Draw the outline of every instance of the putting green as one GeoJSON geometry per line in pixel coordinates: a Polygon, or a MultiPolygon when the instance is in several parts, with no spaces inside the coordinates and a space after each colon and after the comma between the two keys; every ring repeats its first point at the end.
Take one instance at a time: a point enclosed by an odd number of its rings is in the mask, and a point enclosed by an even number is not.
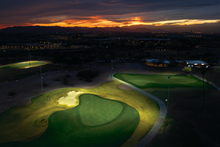
{"type": "Polygon", "coordinates": [[[15,68],[29,68],[38,66],[47,64],[50,62],[42,61],[29,61],[31,62],[27,61],[23,61],[25,62],[21,62],[12,64],[5,65],[0,67],[0,69],[15,68]]]}
{"type": "Polygon", "coordinates": [[[84,125],[91,126],[96,126],[101,125],[107,123],[111,121],[121,114],[121,113],[123,109],[123,105],[120,103],[116,101],[112,101],[105,99],[98,97],[100,96],[88,94],[84,94],[80,96],[81,100],[81,103],[79,107],[79,111],[81,120],[84,125]]]}
{"type": "MultiPolygon", "coordinates": [[[[169,83],[169,80],[167,75],[148,75],[132,74],[122,73],[118,73],[114,75],[115,77],[133,85],[139,88],[167,88],[169,83]]],[[[177,87],[191,87],[200,88],[203,86],[203,82],[200,80],[190,75],[186,76],[182,75],[172,75],[170,79],[172,88],[177,87]]],[[[205,86],[207,86],[206,84],[205,86]]]]}

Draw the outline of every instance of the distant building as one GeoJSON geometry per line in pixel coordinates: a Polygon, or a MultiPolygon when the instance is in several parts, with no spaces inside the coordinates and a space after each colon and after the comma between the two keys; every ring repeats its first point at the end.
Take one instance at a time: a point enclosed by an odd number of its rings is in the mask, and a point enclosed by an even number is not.
{"type": "Polygon", "coordinates": [[[167,66],[171,63],[167,60],[163,60],[155,59],[146,59],[145,62],[146,60],[146,65],[150,66],[159,67],[169,67],[167,66]]]}
{"type": "Polygon", "coordinates": [[[160,52],[168,51],[168,49],[163,47],[158,47],[154,50],[157,51],[162,51],[160,52]]]}
{"type": "Polygon", "coordinates": [[[209,67],[208,63],[204,61],[198,60],[185,60],[187,66],[190,67],[194,67],[207,66],[209,67]]]}

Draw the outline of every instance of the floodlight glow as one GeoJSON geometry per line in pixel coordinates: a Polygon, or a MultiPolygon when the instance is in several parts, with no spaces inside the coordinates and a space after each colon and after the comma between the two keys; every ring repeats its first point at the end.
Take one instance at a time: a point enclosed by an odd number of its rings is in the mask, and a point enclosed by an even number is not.
{"type": "Polygon", "coordinates": [[[69,106],[76,106],[80,103],[79,102],[76,98],[77,96],[83,93],[84,92],[77,91],[79,92],[75,91],[70,91],[66,97],[63,97],[59,98],[58,102],[60,103],[58,104],[63,104],[69,106]]]}
{"type": "Polygon", "coordinates": [[[188,61],[187,64],[189,64],[188,61]]]}
{"type": "Polygon", "coordinates": [[[204,65],[204,63],[200,64],[203,65],[204,65]]]}
{"type": "Polygon", "coordinates": [[[198,65],[196,62],[194,65],[198,65]]]}

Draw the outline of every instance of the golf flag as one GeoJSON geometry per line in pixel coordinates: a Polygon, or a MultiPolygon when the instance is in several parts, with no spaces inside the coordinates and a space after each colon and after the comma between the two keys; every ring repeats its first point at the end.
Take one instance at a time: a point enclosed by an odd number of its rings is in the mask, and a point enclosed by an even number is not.
{"type": "Polygon", "coordinates": [[[168,76],[168,78],[169,80],[171,76],[168,76]]]}

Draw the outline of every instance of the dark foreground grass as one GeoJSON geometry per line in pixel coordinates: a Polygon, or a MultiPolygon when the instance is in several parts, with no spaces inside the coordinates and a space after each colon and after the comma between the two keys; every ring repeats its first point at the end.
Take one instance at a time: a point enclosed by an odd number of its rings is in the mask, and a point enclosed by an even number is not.
{"type": "Polygon", "coordinates": [[[43,135],[39,138],[31,142],[24,143],[20,143],[16,142],[3,144],[1,145],[2,147],[7,146],[19,146],[26,147],[33,146],[37,147],[41,146],[43,147],[54,146],[58,147],[63,146],[73,146],[86,147],[90,146],[101,147],[106,146],[104,147],[120,146],[129,139],[136,128],[139,122],[139,115],[137,111],[133,108],[124,103],[115,101],[102,99],[101,97],[94,95],[87,94],[80,96],[80,105],[76,107],[69,109],[53,113],[49,118],[49,125],[47,129],[43,135]],[[85,121],[85,118],[90,118],[89,123],[93,126],[88,126],[88,121],[87,124],[83,124],[83,118],[85,121]],[[103,112],[111,111],[107,113],[103,113],[103,112]],[[117,112],[117,109],[122,111],[117,112]]]}
{"type": "MultiPolygon", "coordinates": [[[[214,102],[214,98],[219,98],[219,91],[213,88],[205,88],[205,94],[207,109],[207,117],[199,117],[204,115],[203,91],[202,88],[171,88],[170,91],[168,113],[169,111],[168,120],[168,125],[164,122],[161,128],[156,135],[153,140],[149,143],[148,147],[162,147],[166,146],[173,147],[194,147],[196,146],[203,147],[211,145],[212,143],[205,143],[209,141],[206,139],[211,137],[214,141],[215,136],[217,138],[215,142],[220,139],[216,136],[219,134],[218,131],[209,131],[217,129],[219,125],[219,121],[216,117],[218,112],[217,110],[218,106],[218,102],[214,102]],[[217,103],[215,107],[212,103],[217,103]],[[200,124],[204,124],[201,128],[200,124]],[[214,111],[211,111],[211,106],[214,111]],[[204,138],[205,135],[207,138],[204,138]]],[[[168,93],[168,88],[146,88],[144,90],[161,99],[166,105],[165,99],[167,99],[168,93]]]]}
{"type": "MultiPolygon", "coordinates": [[[[132,74],[122,73],[118,73],[114,75],[115,77],[133,85],[139,88],[167,88],[169,84],[169,80],[167,75],[150,75],[132,74]]],[[[204,83],[200,80],[190,75],[185,76],[183,75],[172,75],[170,80],[171,82],[171,87],[174,88],[179,87],[198,88],[202,88],[203,84],[204,83]]],[[[207,85],[204,86],[207,87],[207,85]]]]}

